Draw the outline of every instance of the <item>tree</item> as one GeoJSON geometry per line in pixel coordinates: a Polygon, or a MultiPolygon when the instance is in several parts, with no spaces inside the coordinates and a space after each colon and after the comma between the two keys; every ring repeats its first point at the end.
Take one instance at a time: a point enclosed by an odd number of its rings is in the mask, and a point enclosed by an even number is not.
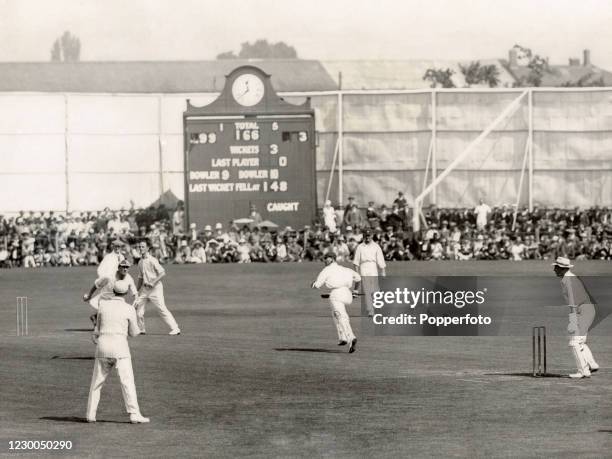
{"type": "Polygon", "coordinates": [[[240,52],[236,55],[233,51],[224,52],[217,55],[217,59],[249,59],[253,58],[266,59],[297,59],[298,57],[295,48],[283,42],[271,43],[264,39],[259,39],[252,43],[246,42],[242,43],[240,52]]]}
{"type": "Polygon", "coordinates": [[[561,87],[601,87],[605,86],[605,83],[603,77],[596,79],[592,78],[596,75],[592,72],[589,72],[575,81],[567,81],[561,84],[561,87]]]}
{"type": "Polygon", "coordinates": [[[456,72],[449,68],[443,69],[429,68],[425,73],[422,79],[431,83],[429,87],[435,88],[439,85],[443,88],[452,88],[456,87],[452,79],[452,75],[456,72]]]}
{"type": "Polygon", "coordinates": [[[482,82],[486,83],[489,87],[493,88],[498,86],[500,82],[499,78],[500,74],[499,70],[496,65],[492,64],[491,65],[481,66],[479,77],[482,82]]]}
{"type": "Polygon", "coordinates": [[[480,62],[476,61],[472,61],[469,65],[465,66],[459,63],[459,67],[463,75],[467,85],[479,84],[481,81],[480,76],[481,78],[481,67],[480,62]]]}
{"type": "Polygon", "coordinates": [[[528,59],[527,69],[529,69],[529,73],[525,76],[520,77],[515,85],[520,87],[531,86],[538,87],[541,85],[543,78],[546,73],[551,73],[548,58],[544,58],[538,55],[534,55],[530,49],[517,44],[515,44],[513,48],[517,50],[518,53],[522,53],[522,57],[528,59]]]}
{"type": "Polygon", "coordinates": [[[68,31],[65,31],[62,36],[55,40],[51,49],[51,61],[56,62],[74,62],[80,60],[81,43],[79,38],[68,31]]]}

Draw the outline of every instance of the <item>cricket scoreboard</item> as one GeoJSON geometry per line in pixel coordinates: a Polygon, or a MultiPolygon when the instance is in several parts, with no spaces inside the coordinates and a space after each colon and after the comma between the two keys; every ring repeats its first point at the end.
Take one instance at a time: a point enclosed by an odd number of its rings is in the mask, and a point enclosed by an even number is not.
{"type": "Polygon", "coordinates": [[[184,124],[186,217],[189,224],[195,222],[200,230],[207,224],[223,223],[226,228],[230,220],[249,217],[250,207],[253,203],[264,220],[269,220],[280,226],[298,227],[311,223],[316,214],[315,137],[314,113],[308,100],[302,105],[289,104],[276,94],[268,74],[253,66],[242,66],[227,75],[224,89],[215,101],[205,107],[195,107],[187,100],[187,109],[183,114],[184,124]]]}

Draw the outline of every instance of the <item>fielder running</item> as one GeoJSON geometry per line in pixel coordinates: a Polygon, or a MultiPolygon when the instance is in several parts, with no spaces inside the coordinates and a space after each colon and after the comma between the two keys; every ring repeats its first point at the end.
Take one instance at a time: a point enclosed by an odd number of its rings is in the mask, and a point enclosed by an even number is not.
{"type": "Polygon", "coordinates": [[[123,398],[126,410],[130,415],[130,422],[135,423],[148,423],[149,419],[142,416],[138,404],[130,352],[127,338],[128,334],[133,337],[140,333],[137,323],[136,313],[123,299],[129,289],[129,283],[125,280],[119,280],[114,283],[113,296],[109,299],[102,299],[99,304],[97,325],[91,337],[96,344],[95,361],[87,405],[86,418],[88,422],[96,422],[96,414],[102,388],[107,377],[112,369],[116,368],[120,380],[123,398]]]}
{"type": "Polygon", "coordinates": [[[374,292],[379,290],[378,275],[386,276],[386,264],[382,250],[378,244],[373,241],[372,231],[368,229],[364,231],[364,241],[356,247],[353,263],[356,269],[362,277],[362,287],[365,298],[366,311],[369,317],[373,317],[373,301],[372,296],[374,292]]]}
{"type": "MultiPolygon", "coordinates": [[[[98,277],[91,288],[89,292],[83,295],[83,301],[88,302],[97,311],[99,307],[100,300],[105,299],[109,299],[113,297],[113,289],[115,282],[122,280],[128,282],[130,292],[131,290],[132,295],[136,296],[138,292],[134,280],[128,272],[130,265],[129,261],[124,259],[118,263],[118,267],[111,277],[98,277]],[[99,293],[95,296],[92,295],[99,289],[99,293]]],[[[95,328],[96,322],[97,312],[89,317],[95,328]]]]}
{"type": "Polygon", "coordinates": [[[146,304],[149,303],[155,307],[161,318],[170,328],[169,335],[179,335],[181,331],[174,317],[165,304],[162,280],[166,273],[164,269],[156,258],[149,254],[149,248],[147,242],[143,241],[139,243],[139,249],[142,257],[138,263],[139,275],[137,286],[138,288],[138,295],[134,305],[136,309],[138,324],[142,334],[146,334],[144,318],[146,304]]]}
{"type": "Polygon", "coordinates": [[[345,345],[350,342],[349,353],[353,353],[356,348],[357,339],[352,330],[349,317],[346,311],[346,306],[352,303],[353,297],[351,289],[354,283],[359,283],[362,279],[356,272],[348,268],[342,267],[335,262],[335,255],[329,252],[324,257],[325,268],[321,271],[316,280],[312,283],[311,288],[315,288],[319,289],[323,286],[330,289],[329,301],[331,306],[334,323],[336,327],[339,339],[338,345],[345,345]]]}
{"type": "Polygon", "coordinates": [[[578,371],[569,375],[571,378],[578,379],[590,377],[592,373],[597,371],[599,367],[586,343],[588,331],[595,317],[595,309],[592,301],[581,280],[573,273],[569,269],[573,267],[567,257],[558,257],[552,265],[555,273],[561,280],[562,291],[565,299],[570,308],[568,330],[570,337],[569,344],[576,362],[578,371]]]}

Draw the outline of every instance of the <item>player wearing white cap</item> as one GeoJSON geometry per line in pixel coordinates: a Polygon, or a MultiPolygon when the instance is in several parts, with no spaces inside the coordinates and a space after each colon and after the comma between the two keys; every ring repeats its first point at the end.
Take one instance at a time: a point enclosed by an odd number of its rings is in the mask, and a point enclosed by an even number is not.
{"type": "Polygon", "coordinates": [[[576,362],[578,372],[569,375],[571,378],[578,379],[590,377],[592,373],[597,371],[599,367],[586,343],[588,331],[595,317],[595,309],[592,301],[581,280],[573,273],[570,270],[573,266],[568,258],[564,257],[558,257],[552,265],[555,273],[561,280],[562,291],[565,299],[570,308],[568,330],[570,337],[569,344],[576,362]]]}
{"type": "Polygon", "coordinates": [[[330,289],[329,300],[331,306],[334,323],[336,327],[339,339],[339,345],[345,345],[350,342],[349,353],[353,353],[356,348],[357,339],[352,330],[349,317],[346,311],[346,306],[352,304],[353,296],[351,289],[354,283],[359,283],[362,279],[355,271],[341,266],[336,263],[334,254],[329,251],[324,257],[325,268],[321,271],[316,280],[312,283],[311,288],[315,288],[319,289],[323,286],[330,289]]]}
{"type": "Polygon", "coordinates": [[[139,292],[134,305],[136,309],[139,327],[142,333],[145,334],[145,326],[144,317],[146,304],[149,303],[154,306],[162,319],[170,328],[169,335],[179,335],[181,331],[174,317],[165,304],[163,286],[161,280],[166,274],[165,270],[156,258],[149,254],[149,248],[146,241],[140,241],[139,247],[142,257],[138,264],[139,274],[137,287],[139,292]]]}
{"type": "Polygon", "coordinates": [[[130,352],[127,336],[137,336],[140,332],[138,325],[135,311],[125,303],[124,298],[129,289],[129,283],[125,280],[119,280],[114,283],[113,297],[109,299],[102,299],[99,304],[97,325],[92,335],[92,339],[96,344],[95,361],[87,405],[86,418],[88,422],[96,422],[96,414],[102,387],[111,369],[116,368],[120,380],[123,398],[126,410],[130,415],[130,422],[135,423],[149,423],[149,419],[142,416],[138,403],[130,352]]]}
{"type": "MultiPolygon", "coordinates": [[[[127,282],[132,295],[136,296],[138,292],[134,280],[128,272],[130,265],[128,261],[124,259],[119,263],[115,273],[111,277],[103,276],[96,279],[89,292],[83,295],[83,301],[88,302],[97,311],[99,307],[99,303],[101,299],[108,299],[113,297],[113,289],[115,282],[123,280],[127,282]],[[97,295],[93,296],[98,289],[99,291],[97,295]]],[[[96,322],[96,312],[90,318],[95,328],[96,322]]]]}
{"type": "Polygon", "coordinates": [[[382,250],[378,244],[373,241],[373,235],[371,229],[364,230],[364,242],[360,243],[357,247],[354,255],[353,264],[362,277],[362,287],[365,298],[365,305],[368,316],[373,316],[372,294],[379,289],[378,277],[379,273],[384,277],[386,274],[386,264],[382,250]]]}

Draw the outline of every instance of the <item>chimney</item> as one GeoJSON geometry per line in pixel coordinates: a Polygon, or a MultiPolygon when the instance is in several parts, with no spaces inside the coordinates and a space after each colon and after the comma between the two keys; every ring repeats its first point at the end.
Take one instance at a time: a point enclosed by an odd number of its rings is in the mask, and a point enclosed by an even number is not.
{"type": "Polygon", "coordinates": [[[586,66],[590,66],[591,64],[590,50],[589,49],[585,49],[583,52],[583,65],[586,66]]]}
{"type": "Polygon", "coordinates": [[[580,59],[578,58],[569,58],[569,66],[573,67],[580,66],[580,59]]]}
{"type": "Polygon", "coordinates": [[[517,67],[518,65],[518,56],[517,49],[513,48],[509,50],[509,66],[512,67],[517,67]]]}

